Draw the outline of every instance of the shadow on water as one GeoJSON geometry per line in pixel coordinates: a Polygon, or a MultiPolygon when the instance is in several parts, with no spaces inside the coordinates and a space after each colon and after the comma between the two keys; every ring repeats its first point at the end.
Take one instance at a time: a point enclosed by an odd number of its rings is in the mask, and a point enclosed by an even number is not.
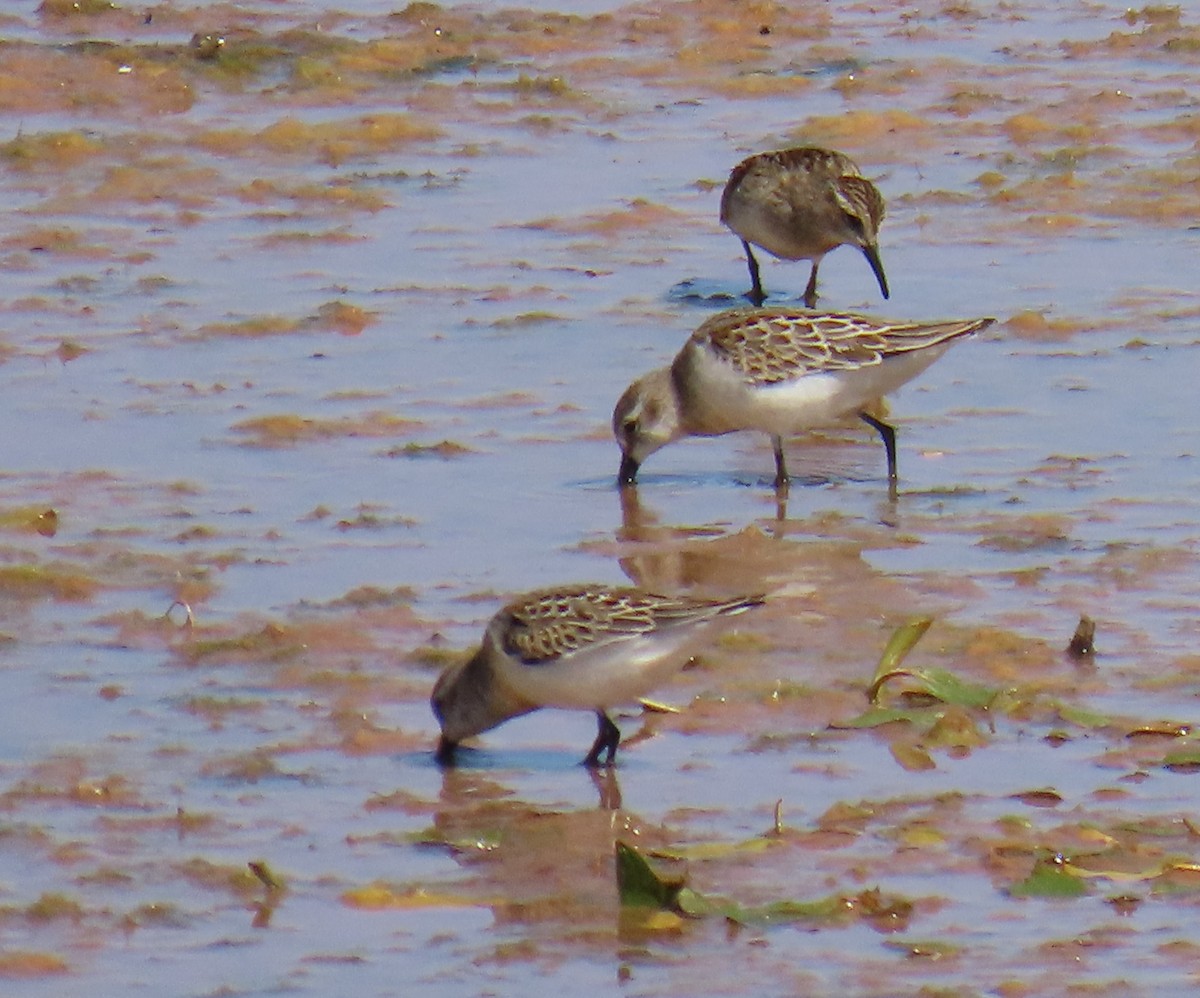
{"type": "MultiPolygon", "coordinates": [[[[578,772],[585,774],[591,771],[580,763],[588,746],[578,749],[564,747],[560,749],[475,745],[460,745],[457,750],[454,761],[450,766],[437,763],[432,748],[428,751],[396,755],[396,761],[421,769],[434,768],[448,773],[452,771],[493,773],[537,771],[544,774],[578,772]]],[[[528,736],[530,726],[522,725],[522,730],[528,736]]],[[[543,711],[536,716],[548,715],[549,711],[543,711]]]]}
{"type": "MultiPolygon", "coordinates": [[[[665,296],[667,301],[716,310],[745,307],[752,305],[747,292],[731,291],[727,282],[708,278],[688,278],[671,286],[665,296]]],[[[799,308],[805,308],[802,296],[768,292],[763,306],[785,306],[799,308]]],[[[828,304],[818,299],[818,310],[828,304]]]]}

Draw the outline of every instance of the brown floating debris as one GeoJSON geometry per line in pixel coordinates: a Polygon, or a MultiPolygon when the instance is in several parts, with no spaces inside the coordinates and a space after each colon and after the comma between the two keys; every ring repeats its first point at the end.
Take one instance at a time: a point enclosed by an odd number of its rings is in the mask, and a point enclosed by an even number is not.
{"type": "Polygon", "coordinates": [[[1192,730],[1191,725],[1172,722],[1155,723],[1140,725],[1127,732],[1126,737],[1130,739],[1145,737],[1180,738],[1188,736],[1192,730]]]}
{"type": "Polygon", "coordinates": [[[270,891],[278,891],[283,889],[283,882],[277,877],[264,861],[250,861],[247,865],[251,873],[270,891]]]}
{"type": "Polygon", "coordinates": [[[198,32],[191,37],[190,46],[194,53],[196,58],[204,61],[216,59],[221,50],[227,42],[223,36],[211,34],[202,34],[198,32]]]}
{"type": "Polygon", "coordinates": [[[1140,905],[1143,899],[1133,894],[1122,894],[1106,897],[1105,902],[1111,906],[1117,914],[1125,916],[1132,915],[1140,905]]]}
{"type": "Polygon", "coordinates": [[[1095,649],[1094,645],[1095,627],[1095,621],[1086,615],[1082,615],[1078,625],[1066,649],[1068,655],[1077,660],[1089,659],[1094,655],[1095,649]]]}
{"type": "Polygon", "coordinates": [[[1056,807],[1064,801],[1062,795],[1052,788],[1041,788],[1020,792],[1010,795],[1010,799],[1017,800],[1031,807],[1056,807]]]}
{"type": "Polygon", "coordinates": [[[35,519],[34,524],[34,528],[38,534],[44,537],[54,537],[57,531],[58,525],[58,514],[55,509],[49,508],[38,514],[35,519]]]}

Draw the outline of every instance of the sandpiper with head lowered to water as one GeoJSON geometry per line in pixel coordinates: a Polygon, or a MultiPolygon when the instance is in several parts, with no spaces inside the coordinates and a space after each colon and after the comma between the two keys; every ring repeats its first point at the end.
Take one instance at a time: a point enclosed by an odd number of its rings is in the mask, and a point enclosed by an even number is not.
{"type": "Polygon", "coordinates": [[[618,482],[632,485],[645,458],[666,445],[686,436],[712,436],[753,429],[771,435],[776,465],[776,488],[786,491],[788,479],[782,446],[783,437],[856,414],[880,433],[886,449],[889,481],[897,481],[894,428],[866,410],[871,403],[914,378],[945,352],[954,340],[990,326],[995,320],[986,318],[931,322],[884,321],[857,315],[777,307],[732,309],[711,317],[694,332],[670,365],[651,372],[631,384],[616,404],[611,424],[622,454],[618,482]]]}
{"type": "Polygon", "coordinates": [[[442,729],[436,757],[443,765],[453,764],[460,741],[544,706],[594,711],[598,722],[598,735],[584,762],[593,767],[613,762],[621,734],[607,713],[613,706],[638,699],[688,662],[712,624],[764,602],[759,596],[724,599],[660,595],[636,588],[595,585],[572,585],[533,592],[513,599],[489,621],[480,647],[470,658],[447,669],[435,684],[430,703],[442,729]]]}

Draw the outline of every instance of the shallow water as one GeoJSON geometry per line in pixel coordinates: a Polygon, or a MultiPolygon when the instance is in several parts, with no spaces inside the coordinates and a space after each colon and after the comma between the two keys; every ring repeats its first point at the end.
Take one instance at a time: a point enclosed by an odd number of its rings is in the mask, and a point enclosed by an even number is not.
{"type": "MultiPolygon", "coordinates": [[[[848,5],[537,3],[517,7],[368,4],[45,4],[0,18],[1,365],[4,442],[0,451],[0,991],[28,995],[345,993],[518,994],[563,987],[630,994],[1164,993],[1194,983],[1195,823],[1200,436],[1192,417],[1198,368],[1196,70],[1200,25],[1190,11],[1109,4],[848,5]],[[791,444],[792,497],[777,511],[767,442],[742,436],[682,443],[650,459],[635,500],[617,495],[609,412],[630,379],[669,358],[705,315],[738,302],[748,280],[738,243],[715,219],[720,187],[733,163],[754,150],[801,142],[835,146],[854,156],[889,200],[880,243],[893,297],[882,302],[864,260],[843,248],[822,263],[822,304],[908,318],[995,314],[998,325],[954,349],[895,398],[902,494],[889,503],[878,439],[849,424],[791,444]],[[594,732],[590,717],[544,712],[485,734],[457,772],[436,769],[428,691],[441,663],[467,650],[506,593],[585,578],[666,588],[772,589],[772,600],[657,696],[682,714],[620,716],[627,740],[615,775],[596,779],[577,765],[594,732]],[[912,905],[908,917],[733,926],[717,916],[635,931],[618,915],[613,840],[633,841],[701,892],[750,904],[856,895],[873,886],[912,905]],[[995,691],[989,708],[947,708],[875,728],[855,728],[880,654],[896,627],[925,614],[936,619],[905,664],[946,671],[995,691]],[[1021,896],[1032,871],[1061,854],[1078,897],[1021,896]],[[1099,655],[1079,664],[1062,652],[1081,614],[1097,619],[1099,655]],[[211,61],[188,46],[194,34],[226,37],[211,61]],[[263,861],[285,888],[271,891],[246,866],[263,861]]],[[[795,300],[805,265],[763,261],[772,301],[795,300]]]]}

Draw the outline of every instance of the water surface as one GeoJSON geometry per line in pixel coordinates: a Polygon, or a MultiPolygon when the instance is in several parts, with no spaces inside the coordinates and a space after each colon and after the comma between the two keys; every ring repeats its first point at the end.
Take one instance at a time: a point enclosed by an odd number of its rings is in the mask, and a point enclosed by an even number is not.
{"type": "MultiPolygon", "coordinates": [[[[809,993],[1161,993],[1194,981],[1197,564],[1197,245],[1196,20],[1186,10],[1097,3],[948,5],[929,12],[887,5],[533,3],[524,5],[108,4],[46,2],[0,19],[1,376],[0,661],[6,680],[0,737],[0,974],[14,995],[397,993],[518,995],[558,988],[630,995],[809,993]],[[907,318],[994,314],[997,326],[952,351],[891,403],[900,439],[901,496],[889,503],[878,439],[850,423],[790,444],[797,484],[782,512],[770,490],[770,446],[753,436],[688,441],[651,458],[635,498],[618,496],[608,414],[628,381],[669,358],[705,316],[739,301],[748,281],[738,242],[716,220],[727,170],[750,151],[807,142],[844,149],[889,201],[880,244],[893,295],[884,303],[860,255],[841,249],[821,265],[823,305],[907,318]],[[593,736],[590,717],[546,712],[487,733],[456,772],[436,769],[427,694],[440,665],[467,650],[509,592],[589,578],[672,589],[772,589],[772,601],[659,695],[681,714],[620,716],[629,743],[613,776],[597,781],[576,764],[593,736]],[[612,859],[614,840],[633,842],[700,892],[748,905],[883,893],[906,916],[732,926],[718,916],[635,930],[619,915],[612,859]],[[906,663],[987,687],[988,706],[915,705],[891,682],[883,697],[908,719],[854,728],[888,636],[918,615],[935,621],[906,663]],[[1096,619],[1098,655],[1077,663],[1062,651],[1081,614],[1096,619]],[[271,891],[246,865],[262,862],[285,888],[271,891]]],[[[763,262],[772,301],[794,301],[807,279],[806,265],[763,262]]]]}

